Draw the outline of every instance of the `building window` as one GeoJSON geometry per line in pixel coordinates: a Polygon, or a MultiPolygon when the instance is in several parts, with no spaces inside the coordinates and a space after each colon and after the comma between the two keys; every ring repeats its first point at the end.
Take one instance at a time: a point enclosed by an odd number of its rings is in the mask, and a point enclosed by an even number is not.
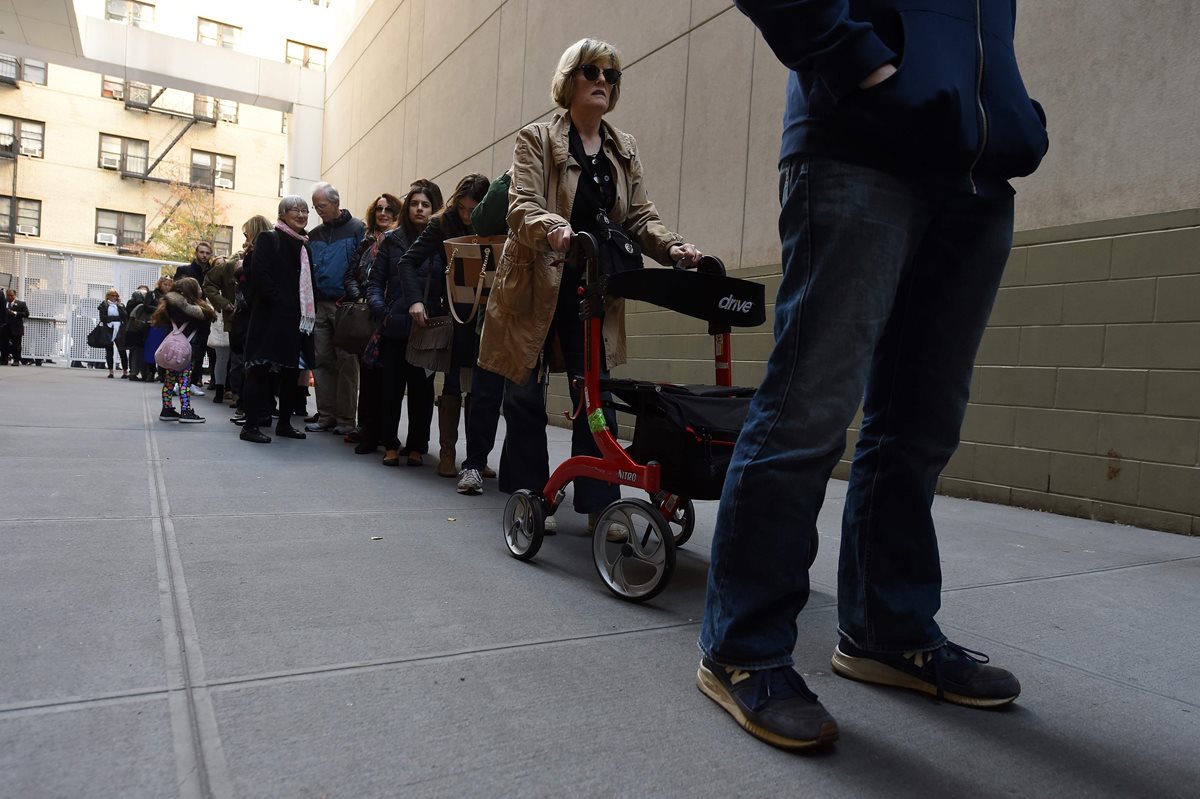
{"type": "Polygon", "coordinates": [[[289,117],[288,113],[282,111],[281,116],[281,134],[288,134],[289,117]]]}
{"type": "Polygon", "coordinates": [[[150,29],[153,25],[155,9],[154,5],[136,0],[107,0],[106,7],[106,19],[120,22],[134,27],[150,29]]]}
{"type": "Polygon", "coordinates": [[[204,95],[194,95],[194,102],[193,115],[198,119],[213,122],[220,120],[232,124],[238,124],[239,105],[236,101],[219,99],[204,95]]]}
{"type": "Polygon", "coordinates": [[[229,189],[234,189],[236,161],[235,157],[196,150],[192,150],[191,182],[197,184],[218,188],[229,189]]]}
{"type": "Polygon", "coordinates": [[[221,257],[228,258],[232,251],[233,230],[232,226],[217,225],[213,241],[213,255],[221,257]]]}
{"type": "Polygon", "coordinates": [[[285,173],[285,165],[281,164],[279,166],[279,172],[278,195],[281,199],[284,195],[285,173]]]}
{"type": "Polygon", "coordinates": [[[12,84],[18,81],[23,81],[46,86],[47,62],[31,59],[22,59],[8,54],[0,54],[0,80],[12,84]]]}
{"type": "Polygon", "coordinates": [[[326,49],[291,40],[286,42],[286,63],[299,65],[303,68],[324,72],[326,60],[326,49]]]}
{"type": "Polygon", "coordinates": [[[32,83],[42,85],[46,85],[47,79],[47,66],[46,62],[29,59],[23,59],[23,80],[32,83]]]}
{"type": "Polygon", "coordinates": [[[102,75],[101,96],[104,97],[119,100],[123,100],[125,95],[125,84],[123,78],[109,75],[102,75]]]}
{"type": "MultiPolygon", "coordinates": [[[[17,198],[16,219],[16,234],[26,236],[40,236],[41,201],[23,198],[17,198]]],[[[8,236],[12,236],[12,198],[8,196],[0,196],[0,233],[8,236]]]]}
{"type": "Polygon", "coordinates": [[[138,175],[145,175],[148,164],[148,141],[127,138],[106,134],[100,134],[100,148],[98,166],[103,169],[118,170],[138,175]]]}
{"type": "Polygon", "coordinates": [[[11,151],[15,148],[22,155],[37,158],[43,158],[44,132],[44,123],[7,117],[0,117],[0,148],[7,148],[11,151]]]}
{"type": "Polygon", "coordinates": [[[222,47],[228,49],[236,49],[240,40],[241,28],[216,21],[198,17],[197,32],[197,41],[206,45],[222,47]]]}
{"type": "Polygon", "coordinates": [[[123,247],[136,242],[144,242],[146,215],[102,209],[97,209],[96,224],[96,243],[100,244],[123,247]]]}

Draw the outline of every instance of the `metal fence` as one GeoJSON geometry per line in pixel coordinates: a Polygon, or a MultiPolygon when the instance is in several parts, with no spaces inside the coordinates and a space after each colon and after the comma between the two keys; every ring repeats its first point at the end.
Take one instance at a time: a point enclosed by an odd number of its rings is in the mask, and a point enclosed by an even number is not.
{"type": "Polygon", "coordinates": [[[153,287],[165,269],[171,274],[177,265],[173,262],[0,243],[0,289],[16,288],[18,297],[28,304],[30,316],[26,321],[21,357],[32,359],[52,359],[70,362],[104,362],[104,351],[89,347],[85,338],[99,320],[97,307],[111,287],[120,292],[122,301],[127,301],[139,284],[153,287]]]}

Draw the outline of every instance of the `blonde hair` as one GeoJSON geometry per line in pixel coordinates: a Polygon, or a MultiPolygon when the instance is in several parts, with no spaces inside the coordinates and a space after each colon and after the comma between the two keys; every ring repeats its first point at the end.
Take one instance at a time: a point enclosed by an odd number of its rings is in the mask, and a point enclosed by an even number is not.
{"type": "Polygon", "coordinates": [[[246,220],[242,227],[243,234],[253,243],[261,233],[272,229],[273,225],[264,215],[255,215],[246,220]]]}
{"type": "Polygon", "coordinates": [[[119,292],[115,288],[111,288],[105,292],[105,298],[106,300],[110,297],[116,296],[119,297],[119,292]]]}
{"type": "MultiPolygon", "coordinates": [[[[608,61],[613,69],[621,70],[621,55],[613,45],[598,39],[585,38],[569,46],[562,55],[551,83],[551,100],[564,109],[569,108],[573,98],[575,85],[574,74],[579,67],[585,64],[608,61]]],[[[611,88],[607,111],[611,111],[615,106],[620,96],[620,82],[611,88]]]]}

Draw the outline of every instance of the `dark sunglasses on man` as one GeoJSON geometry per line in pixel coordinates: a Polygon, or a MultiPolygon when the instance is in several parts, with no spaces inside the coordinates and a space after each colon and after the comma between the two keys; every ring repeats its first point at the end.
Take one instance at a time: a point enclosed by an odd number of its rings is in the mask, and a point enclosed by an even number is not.
{"type": "Polygon", "coordinates": [[[602,70],[600,67],[594,64],[585,64],[578,67],[587,81],[594,81],[602,75],[607,83],[612,86],[616,86],[619,82],[622,75],[621,71],[614,68],[607,68],[602,70]]]}

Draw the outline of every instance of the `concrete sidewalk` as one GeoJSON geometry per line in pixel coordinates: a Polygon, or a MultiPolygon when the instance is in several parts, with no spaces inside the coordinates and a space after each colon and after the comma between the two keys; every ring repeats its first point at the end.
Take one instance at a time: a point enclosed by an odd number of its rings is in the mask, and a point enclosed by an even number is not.
{"type": "MultiPolygon", "coordinates": [[[[783,796],[1196,796],[1200,783],[1200,540],[942,497],[935,504],[946,576],[942,625],[955,641],[986,653],[1019,676],[1025,692],[1009,711],[979,712],[832,677],[828,659],[835,641],[835,573],[843,483],[832,483],[821,523],[822,543],[797,650],[798,667],[841,725],[841,741],[826,751],[797,757],[748,737],[694,686],[697,635],[715,503],[698,503],[698,526],[665,593],[643,606],[615,600],[595,574],[583,517],[561,511],[559,532],[529,565],[508,557],[499,529],[504,498],[490,480],[482,497],[462,497],[432,467],[387,469],[330,434],[258,446],[240,442],[222,407],[196,399],[207,425],[158,423],[158,387],[105,379],[103,371],[0,366],[0,797],[783,796]]],[[[567,456],[568,432],[551,427],[552,465],[567,456]]]]}

